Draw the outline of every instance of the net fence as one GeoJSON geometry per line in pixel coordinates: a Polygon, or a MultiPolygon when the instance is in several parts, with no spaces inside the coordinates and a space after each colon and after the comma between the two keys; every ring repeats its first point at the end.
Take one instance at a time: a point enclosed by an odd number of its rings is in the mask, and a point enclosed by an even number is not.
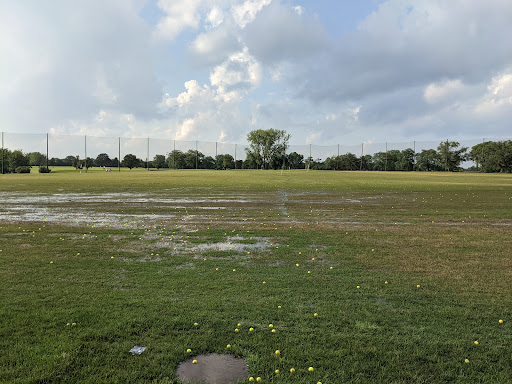
{"type": "MultiPolygon", "coordinates": [[[[2,132],[2,147],[11,151],[19,150],[25,153],[39,152],[51,159],[63,159],[71,156],[82,160],[88,158],[95,159],[101,155],[106,155],[113,160],[122,160],[125,155],[130,154],[134,155],[143,162],[150,162],[158,155],[163,155],[167,160],[174,151],[197,154],[215,159],[220,155],[230,155],[234,161],[245,161],[249,145],[218,142],[190,141],[152,138],[103,137],[84,135],[33,134],[2,132]]],[[[351,154],[358,158],[368,155],[373,156],[378,153],[384,153],[395,150],[402,151],[410,148],[416,153],[426,150],[435,149],[447,139],[435,141],[417,141],[380,143],[366,142],[356,145],[335,144],[327,146],[310,144],[302,145],[289,145],[286,149],[286,154],[296,153],[307,159],[318,162],[322,162],[329,158],[351,154]]],[[[474,146],[483,142],[510,140],[501,138],[481,138],[483,139],[464,140],[448,139],[452,141],[457,141],[461,147],[467,147],[469,151],[474,146]]],[[[464,162],[463,167],[471,166],[473,162],[464,162]]]]}

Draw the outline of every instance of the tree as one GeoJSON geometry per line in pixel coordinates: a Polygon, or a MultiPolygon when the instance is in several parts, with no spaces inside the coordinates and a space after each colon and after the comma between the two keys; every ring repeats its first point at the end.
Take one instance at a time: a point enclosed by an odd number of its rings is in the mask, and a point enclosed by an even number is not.
{"type": "Polygon", "coordinates": [[[253,130],[246,135],[251,147],[246,149],[247,154],[252,153],[252,158],[258,162],[258,168],[268,169],[271,162],[272,158],[278,154],[283,155],[286,151],[290,135],[283,130],[277,130],[272,128],[267,130],[253,130]]]}
{"type": "Polygon", "coordinates": [[[164,155],[158,155],[158,154],[154,156],[153,163],[154,167],[158,170],[161,168],[164,168],[165,164],[166,164],[165,157],[164,155]]]}
{"type": "Polygon", "coordinates": [[[441,160],[439,154],[436,150],[432,149],[423,150],[418,154],[416,156],[416,169],[419,171],[438,171],[442,170],[441,160]]]}
{"type": "Polygon", "coordinates": [[[43,154],[39,152],[32,152],[28,154],[30,166],[37,166],[46,165],[46,155],[43,154]]]}
{"type": "Polygon", "coordinates": [[[509,173],[512,172],[512,140],[495,142],[489,141],[473,146],[469,157],[476,162],[480,167],[482,172],[505,172],[509,173]]]}
{"type": "Polygon", "coordinates": [[[409,148],[406,149],[402,151],[401,151],[398,159],[395,163],[395,170],[400,171],[414,171],[415,154],[413,149],[409,148]]]}
{"type": "Polygon", "coordinates": [[[293,152],[287,155],[287,162],[290,169],[305,169],[304,156],[296,152],[293,152]]]}
{"type": "Polygon", "coordinates": [[[215,169],[215,160],[210,156],[205,156],[201,164],[203,169],[208,169],[212,170],[215,169]]]}
{"type": "Polygon", "coordinates": [[[100,153],[94,161],[94,164],[99,167],[105,167],[112,166],[112,161],[109,156],[109,155],[105,153],[100,153]]]}
{"type": "Polygon", "coordinates": [[[183,152],[179,150],[173,150],[173,151],[169,153],[167,160],[169,168],[176,169],[181,169],[185,168],[185,157],[183,152]]]}
{"type": "Polygon", "coordinates": [[[225,154],[222,163],[222,167],[225,169],[233,169],[234,167],[234,157],[229,154],[225,154]]]}
{"type": "Polygon", "coordinates": [[[29,157],[21,152],[20,150],[14,150],[10,155],[9,167],[9,171],[12,173],[16,172],[16,169],[20,167],[29,167],[30,165],[29,157]]]}
{"type": "Polygon", "coordinates": [[[72,158],[72,166],[76,168],[74,169],[78,169],[81,168],[81,164],[79,156],[78,155],[72,158]]]}
{"type": "Polygon", "coordinates": [[[122,165],[125,167],[128,167],[130,170],[135,167],[139,164],[139,160],[135,155],[131,154],[126,154],[128,155],[125,155],[122,161],[122,165]]]}
{"type": "Polygon", "coordinates": [[[463,147],[459,148],[460,143],[453,141],[452,142],[448,141],[441,142],[437,149],[438,151],[441,162],[445,171],[456,171],[460,170],[460,165],[463,161],[468,160],[468,155],[466,154],[468,147],[463,147]]]}
{"type": "Polygon", "coordinates": [[[192,169],[201,168],[202,162],[204,158],[204,155],[200,152],[192,149],[187,151],[184,155],[184,168],[188,169],[192,169]]]}

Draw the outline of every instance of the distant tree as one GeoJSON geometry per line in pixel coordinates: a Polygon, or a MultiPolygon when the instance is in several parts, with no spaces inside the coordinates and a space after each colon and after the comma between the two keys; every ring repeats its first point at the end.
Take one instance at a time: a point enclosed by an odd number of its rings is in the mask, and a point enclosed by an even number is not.
{"type": "Polygon", "coordinates": [[[28,154],[30,166],[37,166],[46,165],[46,155],[43,154],[39,152],[32,152],[28,154]]]}
{"type": "Polygon", "coordinates": [[[205,169],[215,169],[215,160],[210,156],[205,156],[201,164],[202,168],[205,169]]]}
{"type": "Polygon", "coordinates": [[[78,155],[72,158],[72,166],[76,169],[77,169],[81,168],[81,164],[79,156],[78,155]]]}
{"type": "Polygon", "coordinates": [[[176,169],[181,169],[185,168],[185,157],[183,152],[179,150],[173,150],[173,151],[169,153],[167,160],[169,168],[176,169]]]}
{"type": "Polygon", "coordinates": [[[436,150],[432,149],[423,150],[418,154],[416,156],[416,169],[419,171],[438,171],[442,170],[441,160],[439,154],[436,150]]]}
{"type": "Polygon", "coordinates": [[[395,170],[400,171],[413,171],[414,169],[415,157],[415,153],[413,149],[409,148],[405,149],[406,150],[401,151],[397,161],[395,161],[395,170]]]}
{"type": "Polygon", "coordinates": [[[5,174],[11,172],[10,161],[12,153],[11,151],[5,148],[0,148],[0,155],[2,163],[1,165],[0,172],[5,174]]]}
{"type": "Polygon", "coordinates": [[[361,160],[360,165],[360,169],[366,171],[373,170],[373,159],[371,155],[364,155],[361,160]]]}
{"type": "Polygon", "coordinates": [[[30,161],[28,156],[24,154],[19,150],[15,150],[10,154],[9,165],[9,171],[12,173],[16,172],[16,169],[20,167],[29,167],[30,165],[30,161]]]}
{"type": "Polygon", "coordinates": [[[503,172],[512,173],[512,141],[508,140],[509,141],[501,141],[497,142],[489,141],[473,146],[470,153],[470,159],[476,162],[479,166],[482,172],[503,172]]]}
{"type": "Polygon", "coordinates": [[[448,141],[441,142],[437,149],[442,164],[445,171],[456,171],[460,170],[460,164],[469,158],[466,153],[468,149],[467,147],[463,147],[459,148],[460,143],[453,141],[448,141]]]}
{"type": "Polygon", "coordinates": [[[94,159],[93,159],[89,157],[87,157],[84,162],[84,163],[86,169],[91,168],[94,166],[94,159]]]}
{"type": "Polygon", "coordinates": [[[221,169],[223,168],[224,154],[218,154],[215,158],[215,169],[221,169]]]}
{"type": "Polygon", "coordinates": [[[222,168],[227,169],[233,169],[235,164],[234,163],[234,157],[229,154],[225,154],[222,163],[222,168]]]}
{"type": "Polygon", "coordinates": [[[128,167],[130,170],[135,167],[139,165],[139,160],[135,155],[131,154],[126,154],[128,155],[125,155],[122,161],[122,165],[125,167],[128,167]]]}
{"type": "Polygon", "coordinates": [[[292,152],[287,155],[287,162],[290,169],[305,169],[304,156],[296,152],[292,152]]]}
{"type": "Polygon", "coordinates": [[[246,169],[256,169],[260,168],[263,161],[260,154],[256,152],[246,150],[246,158],[244,162],[243,163],[243,168],[246,169]]]}
{"type": "Polygon", "coordinates": [[[106,167],[111,166],[112,161],[109,156],[109,155],[105,153],[102,153],[98,155],[94,161],[94,165],[98,166],[99,167],[106,167]]]}
{"type": "Polygon", "coordinates": [[[284,154],[286,151],[290,137],[284,130],[277,130],[272,128],[265,130],[253,130],[247,135],[247,139],[250,143],[250,147],[246,149],[247,154],[252,153],[252,158],[258,162],[258,168],[270,169],[271,159],[277,154],[284,154]]]}
{"type": "Polygon", "coordinates": [[[164,168],[165,164],[166,164],[165,157],[164,155],[160,155],[158,154],[154,156],[153,162],[153,166],[159,170],[160,168],[164,168]]]}
{"type": "Polygon", "coordinates": [[[189,169],[191,169],[202,168],[202,164],[204,157],[204,156],[201,152],[194,150],[188,150],[184,155],[184,168],[189,169]]]}

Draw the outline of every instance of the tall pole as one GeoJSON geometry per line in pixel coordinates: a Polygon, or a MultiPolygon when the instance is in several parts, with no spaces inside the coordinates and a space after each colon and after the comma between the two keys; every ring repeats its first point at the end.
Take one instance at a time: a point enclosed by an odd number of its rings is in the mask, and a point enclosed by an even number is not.
{"type": "Polygon", "coordinates": [[[176,140],[174,140],[173,155],[173,161],[174,169],[176,169],[175,157],[176,149],[176,140]]]}
{"type": "Polygon", "coordinates": [[[196,171],[198,168],[198,142],[196,139],[196,171]]]}
{"type": "Polygon", "coordinates": [[[120,136],[118,139],[118,172],[120,172],[120,165],[121,159],[120,161],[121,153],[121,147],[120,136]]]}
{"type": "Polygon", "coordinates": [[[484,159],[484,148],[485,138],[483,138],[482,143],[483,144],[482,147],[482,158],[480,164],[481,168],[482,167],[484,159]]]}
{"type": "Polygon", "coordinates": [[[149,172],[149,136],[147,139],[147,169],[149,172]]]}
{"type": "Polygon", "coordinates": [[[445,161],[445,168],[447,172],[448,170],[448,138],[446,141],[445,154],[446,152],[445,161]]]}
{"type": "Polygon", "coordinates": [[[218,159],[217,146],[217,142],[215,143],[216,149],[215,154],[216,152],[215,161],[215,165],[216,169],[218,169],[218,165],[217,163],[218,159]]]}
{"type": "Polygon", "coordinates": [[[385,171],[387,171],[387,160],[388,152],[387,143],[386,141],[386,146],[385,161],[385,171]]]}
{"type": "Polygon", "coordinates": [[[85,163],[85,171],[87,174],[87,151],[86,138],[86,134],[84,137],[84,155],[85,161],[84,159],[85,163]]]}
{"type": "Polygon", "coordinates": [[[362,144],[361,151],[360,166],[360,172],[362,169],[363,161],[364,145],[364,141],[362,144]]]}
{"type": "Polygon", "coordinates": [[[2,131],[1,139],[2,143],[2,153],[1,157],[2,169],[2,174],[4,174],[4,132],[2,131]]]}
{"type": "Polygon", "coordinates": [[[235,169],[237,169],[237,144],[235,144],[235,169]]]}
{"type": "Polygon", "coordinates": [[[48,164],[49,164],[48,162],[49,156],[48,158],[49,152],[49,148],[48,150],[49,144],[48,145],[49,139],[49,135],[47,132],[46,154],[46,166],[47,170],[49,169],[48,164]]]}
{"type": "Polygon", "coordinates": [[[336,165],[336,169],[339,170],[339,162],[340,150],[340,146],[338,143],[337,148],[337,152],[336,165]]]}

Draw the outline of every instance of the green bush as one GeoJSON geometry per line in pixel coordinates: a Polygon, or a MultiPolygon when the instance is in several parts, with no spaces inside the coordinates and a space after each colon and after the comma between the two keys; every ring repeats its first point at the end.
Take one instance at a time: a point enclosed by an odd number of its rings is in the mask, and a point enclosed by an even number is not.
{"type": "Polygon", "coordinates": [[[29,166],[19,166],[15,168],[15,172],[18,173],[30,173],[31,169],[31,167],[29,166]]]}
{"type": "Polygon", "coordinates": [[[50,169],[45,166],[40,166],[39,169],[39,173],[50,173],[51,171],[50,169]]]}

